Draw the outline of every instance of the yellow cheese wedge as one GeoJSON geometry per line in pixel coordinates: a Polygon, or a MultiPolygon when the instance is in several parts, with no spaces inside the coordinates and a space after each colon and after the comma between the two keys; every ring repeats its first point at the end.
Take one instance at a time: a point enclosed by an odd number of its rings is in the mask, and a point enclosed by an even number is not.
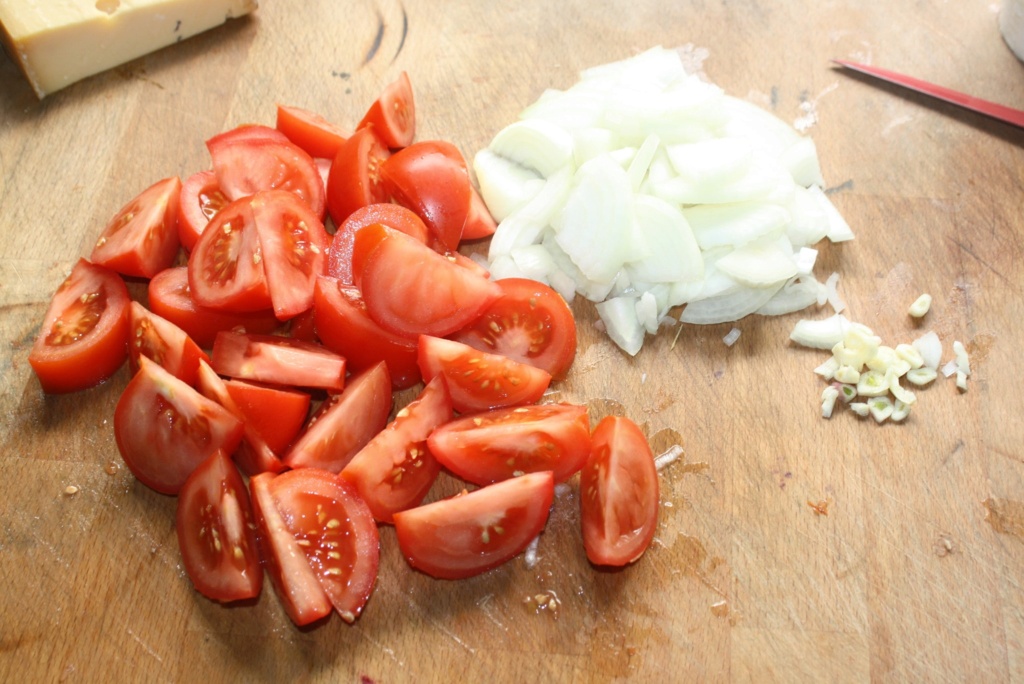
{"type": "Polygon", "coordinates": [[[0,0],[0,19],[5,47],[23,72],[40,98],[84,78],[116,66],[224,23],[228,19],[245,15],[257,8],[258,0],[0,0]]]}

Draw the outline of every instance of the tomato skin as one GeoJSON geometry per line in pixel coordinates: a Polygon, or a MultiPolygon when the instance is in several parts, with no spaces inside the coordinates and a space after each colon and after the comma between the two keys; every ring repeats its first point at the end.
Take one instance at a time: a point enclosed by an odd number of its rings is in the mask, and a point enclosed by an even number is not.
{"type": "Polygon", "coordinates": [[[424,141],[415,143],[393,154],[381,165],[381,176],[386,191],[399,203],[417,213],[446,251],[456,250],[462,237],[472,198],[472,189],[464,160],[461,164],[452,157],[461,158],[461,154],[452,144],[441,141],[424,141]]]}
{"type": "Polygon", "coordinates": [[[314,467],[337,473],[377,434],[386,426],[392,406],[391,380],[384,362],[379,363],[351,379],[341,393],[326,400],[284,458],[285,464],[291,468],[314,467]]]}
{"type": "Polygon", "coordinates": [[[636,561],[649,546],[657,525],[659,490],[658,477],[653,454],[645,437],[637,425],[626,417],[607,416],[595,428],[592,435],[592,450],[581,472],[580,482],[583,541],[588,558],[596,565],[623,566],[636,561]]]}
{"type": "Polygon", "coordinates": [[[188,281],[188,269],[184,266],[167,269],[151,279],[148,288],[148,300],[152,312],[173,323],[180,328],[201,347],[207,349],[212,347],[217,333],[223,330],[268,334],[277,329],[281,325],[272,310],[240,313],[224,312],[197,304],[192,297],[188,281]]]}
{"type": "Polygon", "coordinates": [[[257,527],[257,538],[264,567],[286,612],[296,625],[301,626],[309,624],[330,614],[333,606],[301,547],[282,515],[271,491],[272,482],[276,476],[272,473],[262,473],[250,478],[250,490],[254,516],[257,527]]]}
{"type": "Polygon", "coordinates": [[[271,302],[278,319],[286,320],[306,311],[312,306],[315,281],[325,270],[330,238],[319,218],[302,203],[296,195],[285,191],[272,190],[255,193],[249,200],[271,302]]]}
{"type": "Polygon", "coordinates": [[[479,193],[475,188],[471,188],[471,199],[468,213],[461,240],[476,240],[491,237],[497,229],[497,224],[479,193]]]}
{"type": "Polygon", "coordinates": [[[357,209],[370,204],[387,202],[388,198],[380,176],[380,166],[390,155],[389,149],[383,144],[373,128],[363,128],[352,135],[341,147],[332,162],[326,186],[326,200],[329,214],[335,225],[340,226],[349,215],[357,209]]]}
{"type": "Polygon", "coordinates": [[[543,283],[523,278],[509,278],[496,281],[503,293],[472,322],[449,337],[483,351],[497,353],[545,370],[555,379],[563,378],[574,360],[577,346],[577,330],[573,313],[561,295],[543,283]]]}
{"type": "Polygon", "coordinates": [[[311,156],[296,145],[287,140],[281,141],[268,138],[236,138],[227,140],[213,139],[207,142],[218,184],[225,197],[233,201],[267,190],[282,190],[294,193],[304,201],[315,215],[322,219],[325,214],[325,198],[323,184],[316,164],[311,156]]]}
{"type": "Polygon", "coordinates": [[[224,382],[226,390],[240,411],[246,423],[262,438],[273,453],[282,454],[298,435],[308,415],[311,399],[309,394],[297,390],[275,387],[242,380],[229,379],[224,382]]]}
{"type": "Polygon", "coordinates": [[[80,259],[54,294],[48,307],[39,333],[27,358],[44,391],[49,394],[74,392],[94,386],[113,375],[128,357],[129,315],[129,293],[123,280],[113,271],[80,259]]]}
{"type": "Polygon", "coordinates": [[[556,482],[564,482],[580,470],[589,455],[591,444],[589,419],[586,407],[568,404],[545,404],[501,409],[456,419],[434,430],[428,440],[428,448],[441,464],[460,478],[479,485],[486,485],[530,472],[551,471],[556,482]]]}
{"type": "Polygon", "coordinates": [[[330,248],[327,270],[329,276],[347,284],[354,283],[352,260],[356,233],[361,229],[374,224],[381,224],[409,235],[424,243],[428,240],[429,234],[425,225],[415,213],[401,205],[390,203],[375,203],[357,209],[348,216],[336,232],[330,248]]]}
{"type": "Polygon", "coordinates": [[[351,486],[330,472],[314,468],[304,468],[283,473],[269,482],[270,493],[284,523],[305,554],[308,563],[334,608],[346,623],[353,623],[360,614],[374,587],[379,560],[379,533],[370,510],[351,486]]]}
{"type": "Polygon", "coordinates": [[[255,533],[250,500],[246,486],[233,462],[223,450],[216,450],[189,475],[179,493],[176,514],[176,531],[184,568],[197,590],[211,600],[225,603],[258,597],[262,589],[263,575],[255,533]]]}
{"type": "Polygon", "coordinates": [[[422,334],[441,336],[449,334],[465,326],[501,295],[501,287],[485,278],[477,271],[465,268],[410,237],[375,224],[359,231],[356,236],[354,255],[361,253],[360,244],[365,241],[376,244],[366,256],[360,273],[354,257],[354,267],[357,271],[356,285],[360,287],[370,317],[382,327],[400,335],[411,336],[422,334]]]}
{"type": "Polygon", "coordinates": [[[314,301],[314,318],[317,334],[324,346],[345,358],[348,365],[355,370],[369,369],[381,361],[386,363],[394,390],[408,389],[421,381],[421,376],[417,360],[417,339],[397,335],[383,329],[369,317],[359,290],[328,278],[324,277],[317,280],[314,301]]]}
{"type": "Polygon", "coordinates": [[[541,398],[551,382],[551,376],[544,370],[522,363],[501,355],[482,352],[456,341],[423,335],[419,339],[419,365],[424,379],[429,380],[439,376],[445,377],[455,409],[461,413],[474,413],[498,408],[518,406],[535,403],[541,398]]]}
{"type": "Polygon", "coordinates": [[[339,393],[344,388],[346,364],[345,359],[322,346],[280,336],[244,334],[222,331],[216,337],[211,356],[211,365],[217,373],[234,378],[285,386],[322,389],[339,393]]]}
{"type": "Polygon", "coordinates": [[[180,247],[178,230],[181,184],[180,178],[174,176],[158,181],[140,193],[118,211],[108,224],[96,244],[89,259],[92,263],[106,267],[127,276],[150,278],[173,263],[180,247]]]}
{"type": "Polygon", "coordinates": [[[241,420],[219,404],[205,397],[146,357],[140,357],[140,368],[126,387],[116,406],[114,417],[115,438],[124,462],[139,481],[158,492],[171,495],[177,494],[192,471],[217,448],[232,453],[242,438],[244,426],[241,420]]]}
{"type": "Polygon", "coordinates": [[[333,158],[348,137],[345,131],[322,116],[314,112],[299,107],[277,104],[276,127],[293,143],[297,145],[314,158],[333,158]]]}
{"type": "Polygon", "coordinates": [[[191,252],[203,231],[215,214],[230,202],[220,190],[215,173],[211,170],[195,172],[182,183],[179,203],[178,232],[180,244],[187,251],[191,252]]]}
{"type": "Polygon", "coordinates": [[[396,80],[385,87],[381,94],[364,115],[357,128],[362,129],[372,126],[385,144],[391,148],[401,148],[410,145],[415,137],[416,124],[415,103],[411,82],[407,73],[403,71],[396,80]]]}
{"type": "Polygon", "coordinates": [[[390,524],[395,513],[417,505],[422,501],[440,470],[440,466],[427,448],[426,441],[432,431],[452,418],[452,406],[443,378],[438,378],[425,386],[420,395],[397,413],[395,418],[362,449],[352,459],[341,471],[340,476],[353,484],[378,521],[390,524]]]}
{"type": "Polygon", "coordinates": [[[215,215],[198,240],[188,260],[188,278],[190,291],[194,300],[202,306],[219,310],[240,313],[266,310],[273,307],[262,258],[254,214],[249,196],[229,203],[215,215]]]}
{"type": "Polygon", "coordinates": [[[554,479],[549,471],[528,474],[484,487],[475,491],[395,514],[395,527],[399,544],[406,559],[412,567],[439,579],[460,579],[477,575],[499,566],[522,552],[541,531],[546,523],[554,494],[554,479]]]}

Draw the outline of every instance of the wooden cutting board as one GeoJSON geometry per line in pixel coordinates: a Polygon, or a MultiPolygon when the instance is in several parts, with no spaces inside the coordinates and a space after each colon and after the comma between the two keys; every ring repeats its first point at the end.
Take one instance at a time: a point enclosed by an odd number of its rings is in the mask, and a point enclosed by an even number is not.
{"type": "MultiPolygon", "coordinates": [[[[1024,108],[1024,68],[999,39],[994,0],[805,3],[608,1],[486,3],[366,0],[267,2],[255,14],[37,101],[8,58],[0,60],[0,437],[4,444],[0,488],[0,681],[616,681],[1024,681],[1024,395],[1020,368],[1024,321],[1024,132],[830,69],[832,56],[866,61],[1024,108]],[[950,359],[953,340],[965,342],[974,368],[965,394],[943,377],[924,392],[906,424],[880,426],[844,412],[827,421],[818,416],[822,381],[811,372],[824,356],[787,342],[797,316],[739,321],[740,339],[730,348],[721,339],[734,326],[686,327],[651,339],[636,358],[626,357],[596,329],[593,308],[578,301],[579,359],[558,396],[590,405],[594,417],[617,411],[641,423],[660,452],[679,442],[686,454],[661,472],[661,517],[654,545],[638,563],[618,573],[594,570],[581,551],[575,488],[558,497],[533,568],[520,559],[474,580],[443,583],[409,570],[385,527],[378,587],[354,627],[334,618],[312,629],[295,629],[269,588],[254,605],[225,608],[199,597],[181,568],[173,527],[175,502],[136,483],[121,463],[112,434],[112,410],[129,377],[124,369],[103,386],[74,396],[45,397],[25,361],[50,295],[111,215],[150,181],[207,167],[204,138],[243,122],[273,123],[276,102],[304,106],[351,127],[385,84],[407,69],[416,88],[421,138],[448,138],[470,156],[547,87],[568,87],[581,69],[659,45],[706,48],[705,72],[726,91],[765,106],[788,122],[804,121],[817,145],[833,201],[856,232],[856,241],[822,248],[817,273],[837,271],[849,314],[895,345],[935,329],[950,359]],[[933,311],[919,324],[905,309],[922,291],[934,295],[933,311]],[[538,594],[558,608],[537,609],[538,594]]],[[[449,480],[430,496],[453,491],[449,480]]]]}

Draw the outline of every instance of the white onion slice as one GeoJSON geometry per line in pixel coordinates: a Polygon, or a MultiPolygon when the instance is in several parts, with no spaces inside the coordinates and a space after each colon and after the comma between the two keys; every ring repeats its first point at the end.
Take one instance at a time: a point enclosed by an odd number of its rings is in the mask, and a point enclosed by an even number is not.
{"type": "Polygon", "coordinates": [[[678,51],[657,47],[630,58],[587,69],[568,90],[547,90],[473,160],[482,195],[499,222],[487,255],[493,277],[530,277],[549,284],[570,301],[577,294],[597,304],[602,326],[627,353],[636,354],[646,334],[656,334],[661,325],[675,322],[667,312],[683,305],[682,322],[706,324],[734,321],[752,313],[777,316],[828,301],[842,308],[834,289],[825,287],[813,275],[817,252],[812,246],[826,237],[836,242],[853,238],[851,229],[822,190],[824,183],[815,143],[769,111],[725,94],[719,87],[687,72],[678,51]]]}
{"type": "Polygon", "coordinates": [[[796,324],[790,335],[791,340],[805,347],[830,350],[837,344],[843,341],[845,335],[851,325],[850,321],[844,316],[840,314],[835,314],[829,318],[816,320],[808,319],[801,319],[796,324]]]}

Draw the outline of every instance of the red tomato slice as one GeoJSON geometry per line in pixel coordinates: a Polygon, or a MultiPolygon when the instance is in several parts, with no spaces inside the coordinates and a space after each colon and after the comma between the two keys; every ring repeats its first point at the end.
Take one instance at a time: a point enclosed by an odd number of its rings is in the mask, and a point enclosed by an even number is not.
{"type": "Polygon", "coordinates": [[[217,335],[212,352],[212,367],[217,373],[234,378],[293,387],[317,388],[340,393],[345,383],[345,359],[322,346],[279,336],[242,334],[224,331],[217,335]]]}
{"type": "Polygon", "coordinates": [[[314,158],[334,158],[348,136],[344,130],[320,115],[302,108],[278,104],[277,109],[276,127],[292,142],[301,148],[314,158]]]}
{"type": "Polygon", "coordinates": [[[124,362],[128,354],[129,316],[129,296],[125,283],[115,272],[80,259],[54,294],[43,320],[42,326],[29,355],[28,359],[45,393],[68,393],[92,387],[111,376],[124,362]]]}
{"type": "MultiPolygon", "coordinates": [[[[257,537],[265,569],[286,612],[296,625],[303,626],[329,615],[333,607],[331,601],[313,569],[302,547],[285,520],[271,491],[271,485],[276,476],[272,473],[262,473],[249,479],[254,517],[257,525],[257,537]]],[[[317,522],[318,529],[323,523],[317,522]]]]}
{"type": "Polygon", "coordinates": [[[637,560],[644,552],[653,538],[657,523],[659,491],[658,477],[653,454],[645,437],[637,425],[625,417],[607,416],[593,430],[591,454],[581,472],[580,494],[583,540],[588,558],[597,565],[622,566],[637,560]]]}
{"type": "Polygon", "coordinates": [[[242,140],[267,140],[281,142],[288,142],[287,136],[275,128],[260,124],[244,124],[220,133],[212,137],[206,141],[207,148],[211,146],[217,147],[242,140]]]}
{"type": "Polygon", "coordinates": [[[210,170],[195,173],[182,183],[180,198],[180,210],[178,224],[178,233],[180,242],[186,251],[192,251],[202,232],[216,213],[230,202],[220,190],[215,173],[210,170]]]}
{"type": "Polygon", "coordinates": [[[369,317],[358,288],[344,285],[329,278],[320,278],[317,282],[314,301],[314,314],[316,331],[324,346],[345,358],[348,365],[355,370],[369,369],[381,361],[386,363],[394,390],[407,389],[420,382],[421,376],[417,359],[417,339],[397,335],[383,329],[369,317]]]}
{"type": "Polygon", "coordinates": [[[305,311],[290,319],[288,323],[288,336],[295,339],[317,344],[321,342],[316,334],[314,312],[311,307],[305,311]]]}
{"type": "Polygon", "coordinates": [[[416,126],[415,105],[411,83],[407,73],[403,71],[397,79],[386,87],[379,97],[370,107],[357,127],[361,129],[372,126],[385,144],[391,148],[399,148],[409,146],[414,139],[416,126]]]}
{"type": "Polygon", "coordinates": [[[196,389],[205,397],[221,405],[243,423],[243,437],[232,454],[234,460],[245,474],[250,476],[262,472],[279,472],[284,469],[284,465],[253,424],[246,420],[245,414],[238,406],[229,392],[224,380],[213,371],[209,364],[204,361],[199,364],[196,389]]]}
{"type": "Polygon", "coordinates": [[[283,460],[290,468],[313,467],[337,473],[377,434],[386,426],[392,406],[391,381],[385,364],[381,362],[349,381],[341,394],[328,398],[310,421],[306,429],[289,451],[283,460]]]}
{"type": "Polygon", "coordinates": [[[212,347],[217,333],[223,330],[264,334],[271,333],[281,325],[272,310],[243,313],[224,312],[199,305],[193,300],[188,282],[188,268],[183,266],[166,269],[152,279],[148,287],[148,298],[150,307],[153,312],[178,326],[201,347],[208,349],[212,347]]]}
{"type": "Polygon", "coordinates": [[[496,281],[504,293],[467,326],[450,337],[482,351],[497,353],[545,370],[556,379],[563,377],[574,360],[577,344],[577,332],[574,317],[567,303],[556,291],[544,284],[529,279],[509,278],[496,281]]]}
{"type": "Polygon", "coordinates": [[[381,165],[381,178],[386,190],[396,202],[411,209],[421,217],[431,232],[448,252],[456,250],[463,235],[472,197],[472,188],[464,161],[460,164],[456,159],[462,159],[461,154],[452,144],[440,141],[425,141],[416,143],[395,153],[381,165]]]}
{"type": "Polygon", "coordinates": [[[478,485],[484,485],[532,472],[552,471],[556,482],[563,482],[579,471],[589,454],[591,445],[589,417],[586,407],[568,404],[545,404],[494,410],[455,420],[436,429],[428,438],[428,448],[440,463],[461,478],[478,485]]]}
{"type": "Polygon", "coordinates": [[[227,141],[214,139],[207,142],[218,184],[225,196],[232,201],[263,191],[275,189],[292,192],[301,198],[320,219],[325,215],[325,202],[324,187],[317,167],[312,157],[290,141],[279,141],[266,138],[228,139],[227,141]]]}
{"type": "Polygon", "coordinates": [[[412,567],[439,579],[460,579],[480,574],[504,563],[522,552],[541,531],[547,521],[554,494],[554,479],[550,472],[528,474],[487,486],[475,491],[395,514],[394,522],[399,544],[407,560],[412,567]]]}
{"type": "Polygon", "coordinates": [[[419,338],[419,364],[424,380],[430,380],[441,374],[446,378],[454,408],[461,413],[474,413],[497,408],[517,406],[534,403],[540,399],[551,383],[551,376],[545,371],[498,354],[482,352],[457,341],[424,335],[419,338]]]}
{"type": "Polygon", "coordinates": [[[496,283],[481,276],[477,271],[465,268],[410,237],[376,224],[358,231],[354,255],[360,252],[360,242],[377,243],[366,257],[356,283],[361,289],[369,315],[384,328],[398,334],[408,336],[423,334],[444,336],[465,326],[501,295],[501,289],[496,283]]]}
{"type": "Polygon", "coordinates": [[[206,355],[190,337],[176,325],[149,311],[139,303],[133,301],[130,305],[130,323],[129,364],[133,374],[139,369],[139,356],[145,356],[152,360],[176,377],[191,385],[195,384],[200,360],[207,359],[206,355]]]}
{"type": "Polygon", "coordinates": [[[217,450],[201,463],[186,480],[179,493],[176,515],[176,530],[184,567],[197,590],[206,597],[219,602],[229,602],[254,598],[261,593],[263,577],[248,491],[235,465],[224,451],[217,450]]]}
{"type": "Polygon", "coordinates": [[[475,188],[471,188],[471,197],[470,206],[462,236],[462,240],[477,240],[492,236],[496,230],[497,224],[479,193],[475,188]]]}
{"type": "Polygon", "coordinates": [[[180,243],[178,229],[180,198],[182,185],[180,179],[175,176],[157,182],[142,192],[117,212],[108,224],[95,245],[89,260],[98,265],[104,266],[124,275],[150,278],[171,265],[176,258],[180,243]]]}
{"type": "Polygon", "coordinates": [[[352,264],[355,234],[361,229],[373,224],[381,224],[409,235],[424,243],[429,239],[429,233],[424,223],[414,212],[397,204],[389,203],[376,203],[359,208],[350,214],[340,226],[335,234],[330,249],[327,270],[329,276],[346,284],[354,284],[352,264]]]}
{"type": "Polygon", "coordinates": [[[292,193],[277,190],[256,193],[249,199],[260,247],[260,253],[270,297],[275,313],[279,319],[285,320],[312,308],[315,279],[325,271],[330,238],[319,218],[292,193]]]}
{"type": "Polygon", "coordinates": [[[371,204],[386,202],[388,198],[380,178],[380,166],[390,156],[390,152],[377,136],[373,128],[363,128],[351,136],[339,150],[332,162],[326,188],[326,199],[329,213],[336,226],[340,226],[348,216],[358,208],[371,204]]]}
{"type": "Polygon", "coordinates": [[[238,312],[262,311],[272,306],[253,210],[249,198],[245,197],[226,206],[212,219],[193,249],[188,262],[188,278],[191,295],[198,304],[223,311],[238,312]]]}
{"type": "Polygon", "coordinates": [[[114,431],[119,450],[125,463],[140,482],[159,492],[172,495],[177,493],[193,470],[217,448],[231,454],[238,445],[243,435],[243,423],[227,409],[207,398],[145,357],[140,357],[140,369],[128,384],[118,402],[114,416],[114,431]]]}
{"type": "Polygon", "coordinates": [[[452,405],[443,379],[439,378],[427,384],[419,396],[398,412],[394,420],[353,457],[341,472],[341,477],[353,484],[378,521],[390,523],[395,513],[417,505],[422,501],[440,470],[440,466],[426,447],[426,440],[432,431],[452,418],[452,405]]]}
{"type": "Polygon", "coordinates": [[[269,483],[270,492],[284,523],[304,553],[309,564],[338,614],[348,623],[352,623],[360,614],[374,587],[379,559],[379,537],[377,527],[369,509],[351,486],[328,471],[312,468],[305,468],[280,474],[269,483]]]}
{"type": "Polygon", "coordinates": [[[308,415],[311,399],[309,394],[297,390],[273,387],[241,380],[229,379],[224,383],[228,393],[240,411],[247,425],[260,436],[274,454],[282,454],[299,434],[308,415]]]}

